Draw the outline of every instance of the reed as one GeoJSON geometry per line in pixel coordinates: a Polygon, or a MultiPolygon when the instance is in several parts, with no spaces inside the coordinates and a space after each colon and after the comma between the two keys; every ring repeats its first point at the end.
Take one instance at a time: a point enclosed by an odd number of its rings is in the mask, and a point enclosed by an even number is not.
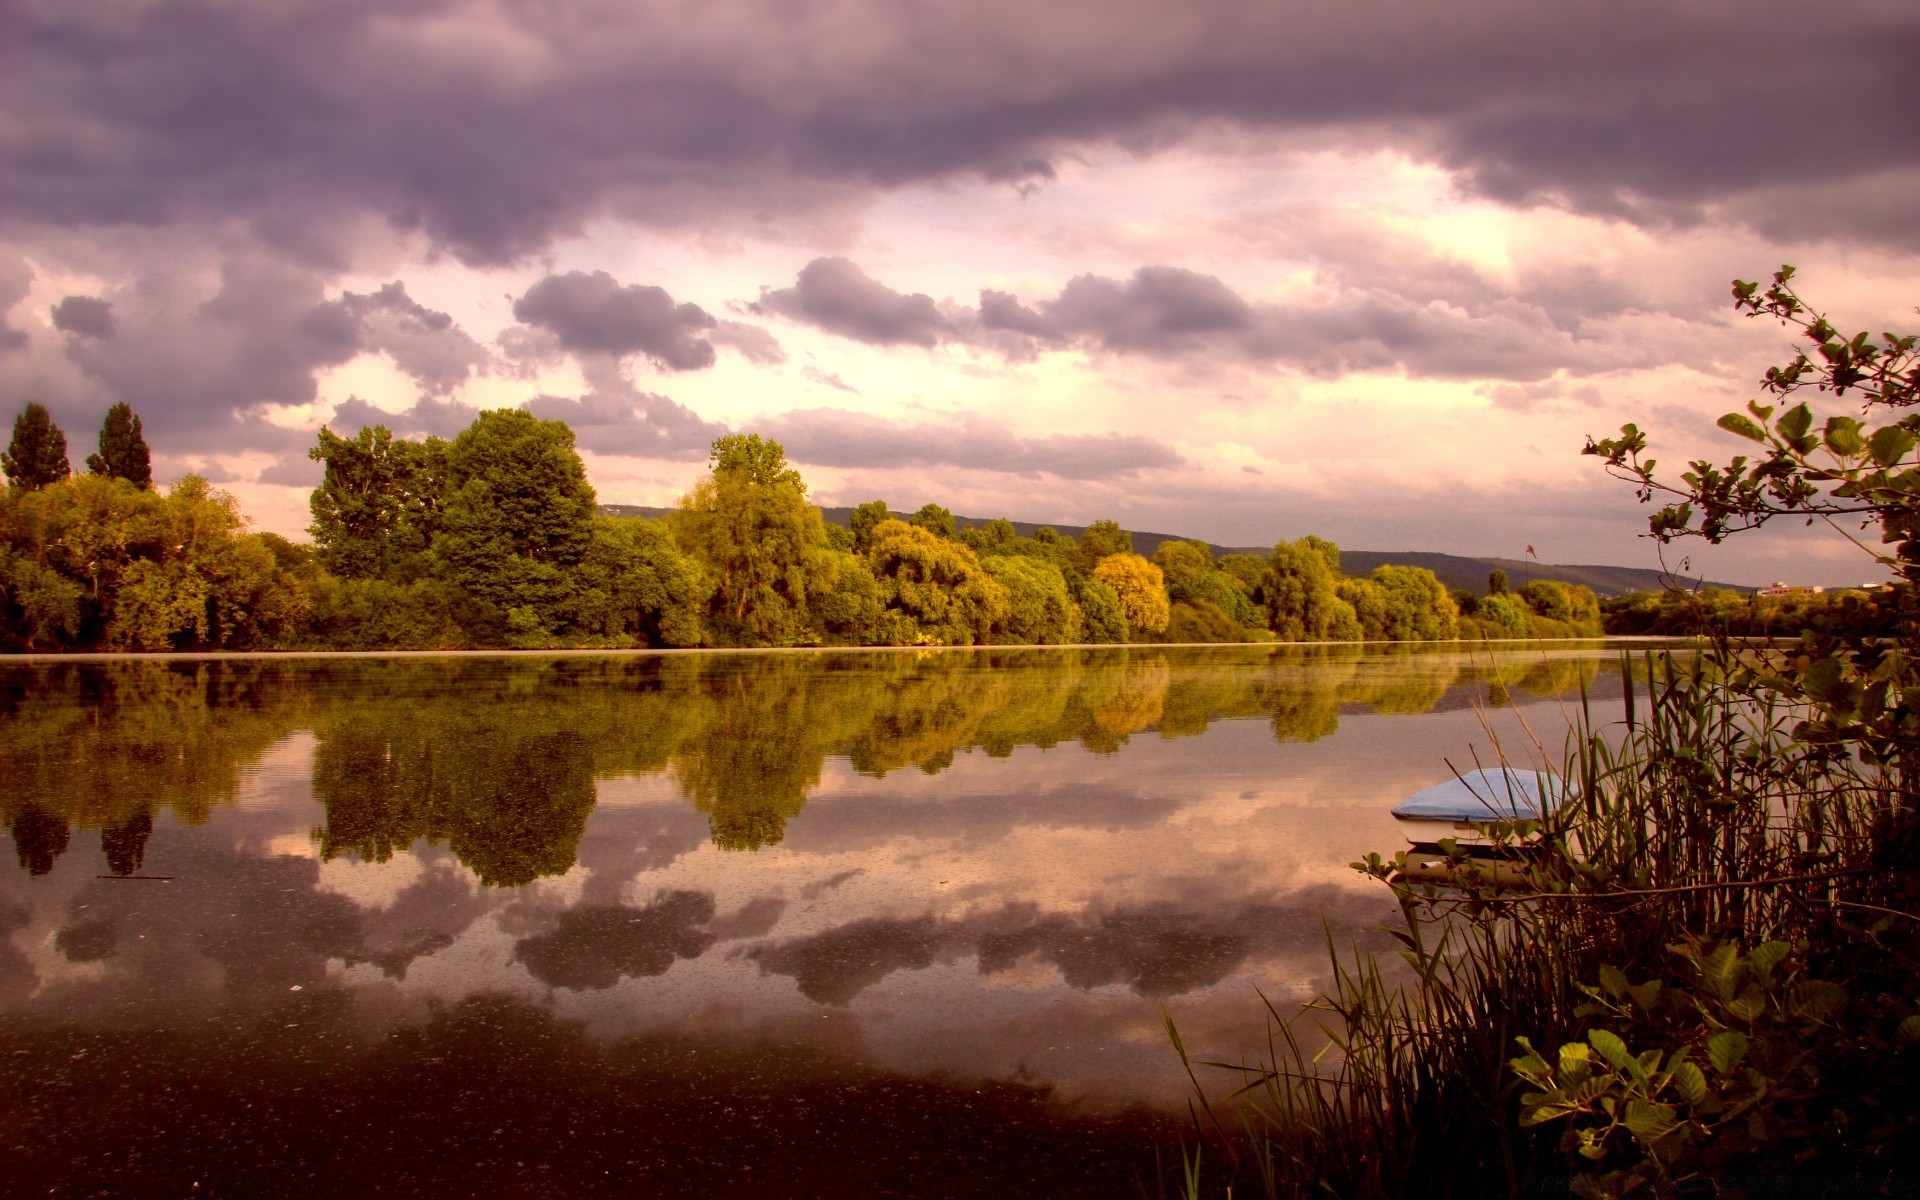
{"type": "MultiPolygon", "coordinates": [[[[1658,1196],[1747,1176],[1894,1189],[1920,1178],[1920,1109],[1908,1080],[1920,1053],[1920,884],[1912,867],[1920,842],[1911,753],[1866,753],[1857,739],[1822,737],[1807,708],[1753,683],[1770,669],[1768,656],[1723,644],[1696,663],[1653,655],[1630,667],[1621,723],[1601,724],[1583,702],[1560,769],[1573,786],[1571,800],[1545,822],[1492,829],[1497,837],[1536,844],[1526,887],[1501,889],[1464,871],[1456,888],[1394,883],[1403,907],[1399,958],[1383,962],[1332,945],[1334,984],[1297,1013],[1268,1006],[1271,1042],[1263,1060],[1250,1066],[1193,1059],[1168,1025],[1202,1095],[1195,1132],[1210,1145],[1208,1178],[1190,1178],[1186,1195],[1395,1197],[1658,1196]]],[[[1397,862],[1375,856],[1356,866],[1387,881],[1397,862]]],[[[1897,676],[1893,696],[1913,695],[1910,677],[1897,676]]]]}

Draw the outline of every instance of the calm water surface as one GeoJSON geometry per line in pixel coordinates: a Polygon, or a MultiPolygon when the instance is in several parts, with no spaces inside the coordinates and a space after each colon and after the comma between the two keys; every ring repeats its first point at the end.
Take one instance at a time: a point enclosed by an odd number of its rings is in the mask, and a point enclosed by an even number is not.
{"type": "Polygon", "coordinates": [[[0,1049],[11,1082],[0,1102],[0,1190],[22,1195],[1130,1195],[1178,1145],[1185,1086],[1162,1029],[1162,1006],[1211,1054],[1254,1053],[1263,1029],[1256,987],[1281,1004],[1325,985],[1325,934],[1374,942],[1391,900],[1346,864],[1405,844],[1387,808],[1503,743],[1517,762],[1557,756],[1582,687],[1608,717],[1618,708],[1618,650],[1593,643],[1495,651],[1262,648],[0,663],[0,805],[19,864],[0,863],[0,1049]]]}

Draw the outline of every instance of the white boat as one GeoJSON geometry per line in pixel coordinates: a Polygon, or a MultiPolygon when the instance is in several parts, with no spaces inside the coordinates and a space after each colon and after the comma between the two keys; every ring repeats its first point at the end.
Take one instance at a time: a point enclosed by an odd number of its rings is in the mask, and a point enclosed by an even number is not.
{"type": "Polygon", "coordinates": [[[1392,810],[1394,817],[1412,824],[1409,850],[1396,879],[1444,885],[1456,882],[1462,868],[1474,870],[1478,880],[1502,886],[1522,886],[1526,883],[1531,838],[1492,838],[1485,827],[1501,823],[1542,820],[1567,799],[1567,782],[1549,773],[1504,766],[1471,771],[1417,792],[1392,810]]]}

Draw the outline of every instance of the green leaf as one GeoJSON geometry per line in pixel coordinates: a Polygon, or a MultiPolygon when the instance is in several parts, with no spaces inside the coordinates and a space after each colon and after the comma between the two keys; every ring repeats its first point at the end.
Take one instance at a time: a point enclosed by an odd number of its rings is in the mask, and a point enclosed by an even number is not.
{"type": "Polygon", "coordinates": [[[1609,995],[1618,998],[1625,994],[1629,987],[1628,979],[1622,971],[1612,965],[1603,965],[1599,971],[1599,982],[1609,995]]]}
{"type": "Polygon", "coordinates": [[[1692,1062],[1682,1061],[1673,1068],[1672,1081],[1686,1102],[1691,1105],[1700,1105],[1707,1097],[1707,1083],[1703,1072],[1692,1062]]]}
{"type": "Polygon", "coordinates": [[[1567,1082],[1576,1082],[1582,1080],[1591,1072],[1591,1061],[1589,1047],[1580,1043],[1566,1043],[1561,1046],[1558,1053],[1560,1073],[1567,1082]]]}
{"type": "Polygon", "coordinates": [[[1824,1023],[1832,1020],[1839,1015],[1846,1005],[1848,997],[1844,987],[1831,982],[1814,980],[1800,982],[1793,990],[1793,1006],[1799,1014],[1811,1020],[1824,1023]]]}
{"type": "Polygon", "coordinates": [[[1734,976],[1738,962],[1737,951],[1731,942],[1720,945],[1699,959],[1699,968],[1704,981],[1720,997],[1730,997],[1734,989],[1734,976]]]}
{"type": "Polygon", "coordinates": [[[1805,437],[1812,424],[1813,414],[1806,404],[1802,403],[1788,410],[1782,414],[1777,423],[1777,427],[1782,436],[1790,440],[1796,440],[1805,437]]]}
{"type": "Polygon", "coordinates": [[[1717,425],[1723,430],[1757,442],[1764,442],[1766,435],[1764,430],[1755,422],[1746,416],[1738,413],[1729,413],[1719,418],[1717,425]]]}
{"type": "Polygon", "coordinates": [[[1744,1057],[1747,1047],[1747,1037],[1735,1030],[1721,1030],[1709,1037],[1707,1047],[1708,1058],[1717,1072],[1724,1076],[1732,1074],[1744,1057]]]}
{"type": "Polygon", "coordinates": [[[1904,1019],[1896,1029],[1896,1046],[1901,1050],[1920,1042],[1920,1015],[1913,1015],[1904,1019]]]}
{"type": "Polygon", "coordinates": [[[1675,1111],[1670,1107],[1634,1098],[1626,1104],[1625,1123],[1630,1132],[1643,1141],[1655,1141],[1673,1128],[1676,1123],[1675,1111]]]}
{"type": "Polygon", "coordinates": [[[1727,1002],[1726,1006],[1729,1013],[1742,1020],[1751,1022],[1766,1011],[1766,995],[1758,986],[1749,985],[1735,998],[1727,1002]]]}
{"type": "Polygon", "coordinates": [[[1876,431],[1866,442],[1868,452],[1875,464],[1883,468],[1891,468],[1914,450],[1916,443],[1915,435],[1898,426],[1888,426],[1876,431]]]}
{"type": "Polygon", "coordinates": [[[1790,948],[1787,942],[1775,940],[1764,943],[1753,950],[1747,957],[1749,968],[1763,979],[1768,978],[1774,969],[1788,954],[1790,948]]]}
{"type": "Polygon", "coordinates": [[[1606,1029],[1595,1029],[1588,1032],[1586,1041],[1604,1058],[1617,1069],[1623,1071],[1631,1071],[1633,1066],[1637,1065],[1622,1039],[1606,1029]]]}
{"type": "Polygon", "coordinates": [[[1859,454],[1865,444],[1860,434],[1861,423],[1854,418],[1843,416],[1833,416],[1827,421],[1823,433],[1823,440],[1830,451],[1842,457],[1851,457],[1859,454]]]}

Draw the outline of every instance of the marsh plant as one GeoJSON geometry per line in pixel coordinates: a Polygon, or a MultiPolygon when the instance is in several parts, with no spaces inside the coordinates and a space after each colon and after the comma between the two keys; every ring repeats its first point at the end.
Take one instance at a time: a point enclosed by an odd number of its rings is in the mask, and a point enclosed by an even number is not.
{"type": "Polygon", "coordinates": [[[1896,578],[1845,622],[1826,622],[1786,644],[1739,641],[1710,626],[1699,658],[1649,657],[1632,674],[1619,724],[1585,711],[1559,768],[1571,785],[1571,801],[1541,822],[1488,827],[1493,839],[1524,847],[1525,885],[1503,887],[1461,855],[1452,887],[1406,884],[1396,873],[1405,855],[1354,864],[1396,888],[1405,914],[1400,962],[1341,961],[1332,990],[1297,1014],[1272,1010],[1272,1051],[1261,1064],[1220,1064],[1238,1088],[1198,1106],[1214,1169],[1192,1177],[1190,1195],[1232,1184],[1237,1195],[1456,1196],[1899,1195],[1920,1187],[1920,1106],[1912,1095],[1920,1048],[1920,691],[1913,655],[1920,642],[1920,467],[1915,461],[1920,375],[1912,336],[1844,336],[1801,301],[1785,267],[1768,287],[1736,281],[1738,307],[1788,324],[1812,346],[1762,381],[1770,400],[1724,418],[1720,427],[1760,445],[1760,456],[1691,464],[1676,487],[1663,482],[1636,427],[1587,448],[1649,499],[1672,498],[1649,522],[1657,540],[1720,539],[1781,517],[1809,518],[1841,529],[1896,578]],[[1855,411],[1820,415],[1812,405],[1850,401],[1855,411]]]}

